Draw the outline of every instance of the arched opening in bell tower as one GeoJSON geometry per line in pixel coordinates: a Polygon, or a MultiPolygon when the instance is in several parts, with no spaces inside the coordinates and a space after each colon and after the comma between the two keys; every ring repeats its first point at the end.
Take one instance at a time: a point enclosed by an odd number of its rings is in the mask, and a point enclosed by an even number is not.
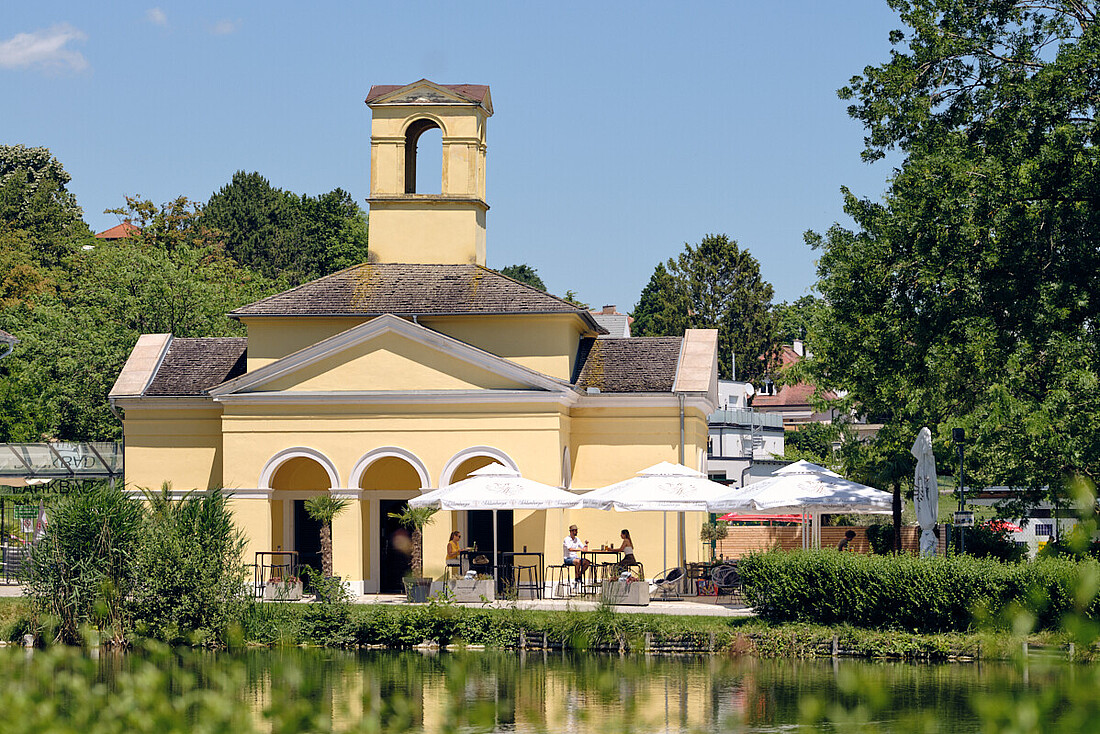
{"type": "Polygon", "coordinates": [[[442,185],[442,129],[438,123],[430,119],[421,118],[415,121],[407,128],[405,136],[405,194],[440,194],[442,185]]]}

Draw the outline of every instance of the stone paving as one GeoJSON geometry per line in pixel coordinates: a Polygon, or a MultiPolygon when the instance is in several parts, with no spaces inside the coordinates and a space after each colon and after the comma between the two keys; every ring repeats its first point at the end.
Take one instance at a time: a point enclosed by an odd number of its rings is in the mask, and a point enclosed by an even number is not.
{"type": "MultiPolygon", "coordinates": [[[[717,603],[714,597],[685,597],[683,601],[653,601],[647,606],[612,606],[613,610],[620,613],[683,615],[692,616],[748,617],[754,614],[751,608],[730,602],[717,603]]],[[[576,597],[571,599],[502,600],[486,603],[462,604],[469,608],[516,608],[520,609],[594,611],[600,605],[592,598],[576,597]]],[[[404,594],[371,594],[356,597],[353,602],[361,604],[408,605],[404,594]]],[[[14,585],[0,585],[0,597],[17,597],[23,595],[22,587],[14,585]]]]}

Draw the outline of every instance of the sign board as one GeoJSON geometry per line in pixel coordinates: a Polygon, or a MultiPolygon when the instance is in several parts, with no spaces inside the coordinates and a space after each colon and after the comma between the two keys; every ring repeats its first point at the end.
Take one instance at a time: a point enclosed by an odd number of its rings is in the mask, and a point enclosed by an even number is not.
{"type": "Polygon", "coordinates": [[[975,525],[974,518],[974,513],[971,511],[958,511],[954,513],[954,525],[958,527],[972,527],[975,525]]]}
{"type": "Polygon", "coordinates": [[[22,533],[29,534],[34,532],[35,522],[36,522],[34,518],[21,518],[20,520],[22,533]]]}
{"type": "Polygon", "coordinates": [[[16,505],[14,508],[15,518],[20,520],[27,519],[36,519],[38,515],[38,507],[35,505],[16,505]]]}

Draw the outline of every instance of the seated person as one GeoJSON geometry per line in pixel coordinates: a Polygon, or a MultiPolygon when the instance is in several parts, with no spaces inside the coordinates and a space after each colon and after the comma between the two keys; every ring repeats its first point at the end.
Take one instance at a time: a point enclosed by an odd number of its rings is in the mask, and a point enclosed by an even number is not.
{"type": "Polygon", "coordinates": [[[451,532],[446,551],[446,565],[452,577],[457,577],[460,573],[461,533],[457,530],[451,532]]]}
{"type": "Polygon", "coordinates": [[[851,530],[847,530],[843,539],[838,543],[837,548],[838,551],[845,551],[849,549],[849,545],[856,535],[855,531],[851,530]]]}
{"type": "Polygon", "coordinates": [[[578,538],[578,527],[574,524],[569,527],[569,535],[563,541],[563,565],[574,565],[575,573],[575,580],[580,583],[585,572],[591,565],[589,561],[580,557],[580,552],[587,549],[587,543],[582,543],[578,538]]]}
{"type": "Polygon", "coordinates": [[[633,543],[628,528],[621,531],[622,544],[617,550],[623,554],[618,564],[621,571],[639,564],[635,558],[633,543]]]}

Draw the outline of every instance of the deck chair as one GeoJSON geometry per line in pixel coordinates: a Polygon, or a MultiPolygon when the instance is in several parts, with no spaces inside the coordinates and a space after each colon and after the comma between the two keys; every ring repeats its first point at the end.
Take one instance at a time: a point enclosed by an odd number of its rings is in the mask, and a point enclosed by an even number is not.
{"type": "Polygon", "coordinates": [[[715,602],[723,595],[729,595],[732,601],[733,597],[740,594],[741,586],[741,580],[736,565],[732,564],[724,564],[714,568],[711,573],[711,581],[716,591],[715,602]]]}
{"type": "Polygon", "coordinates": [[[686,575],[683,568],[675,567],[666,570],[653,579],[652,585],[654,593],[653,600],[683,600],[682,588],[686,575]]]}

